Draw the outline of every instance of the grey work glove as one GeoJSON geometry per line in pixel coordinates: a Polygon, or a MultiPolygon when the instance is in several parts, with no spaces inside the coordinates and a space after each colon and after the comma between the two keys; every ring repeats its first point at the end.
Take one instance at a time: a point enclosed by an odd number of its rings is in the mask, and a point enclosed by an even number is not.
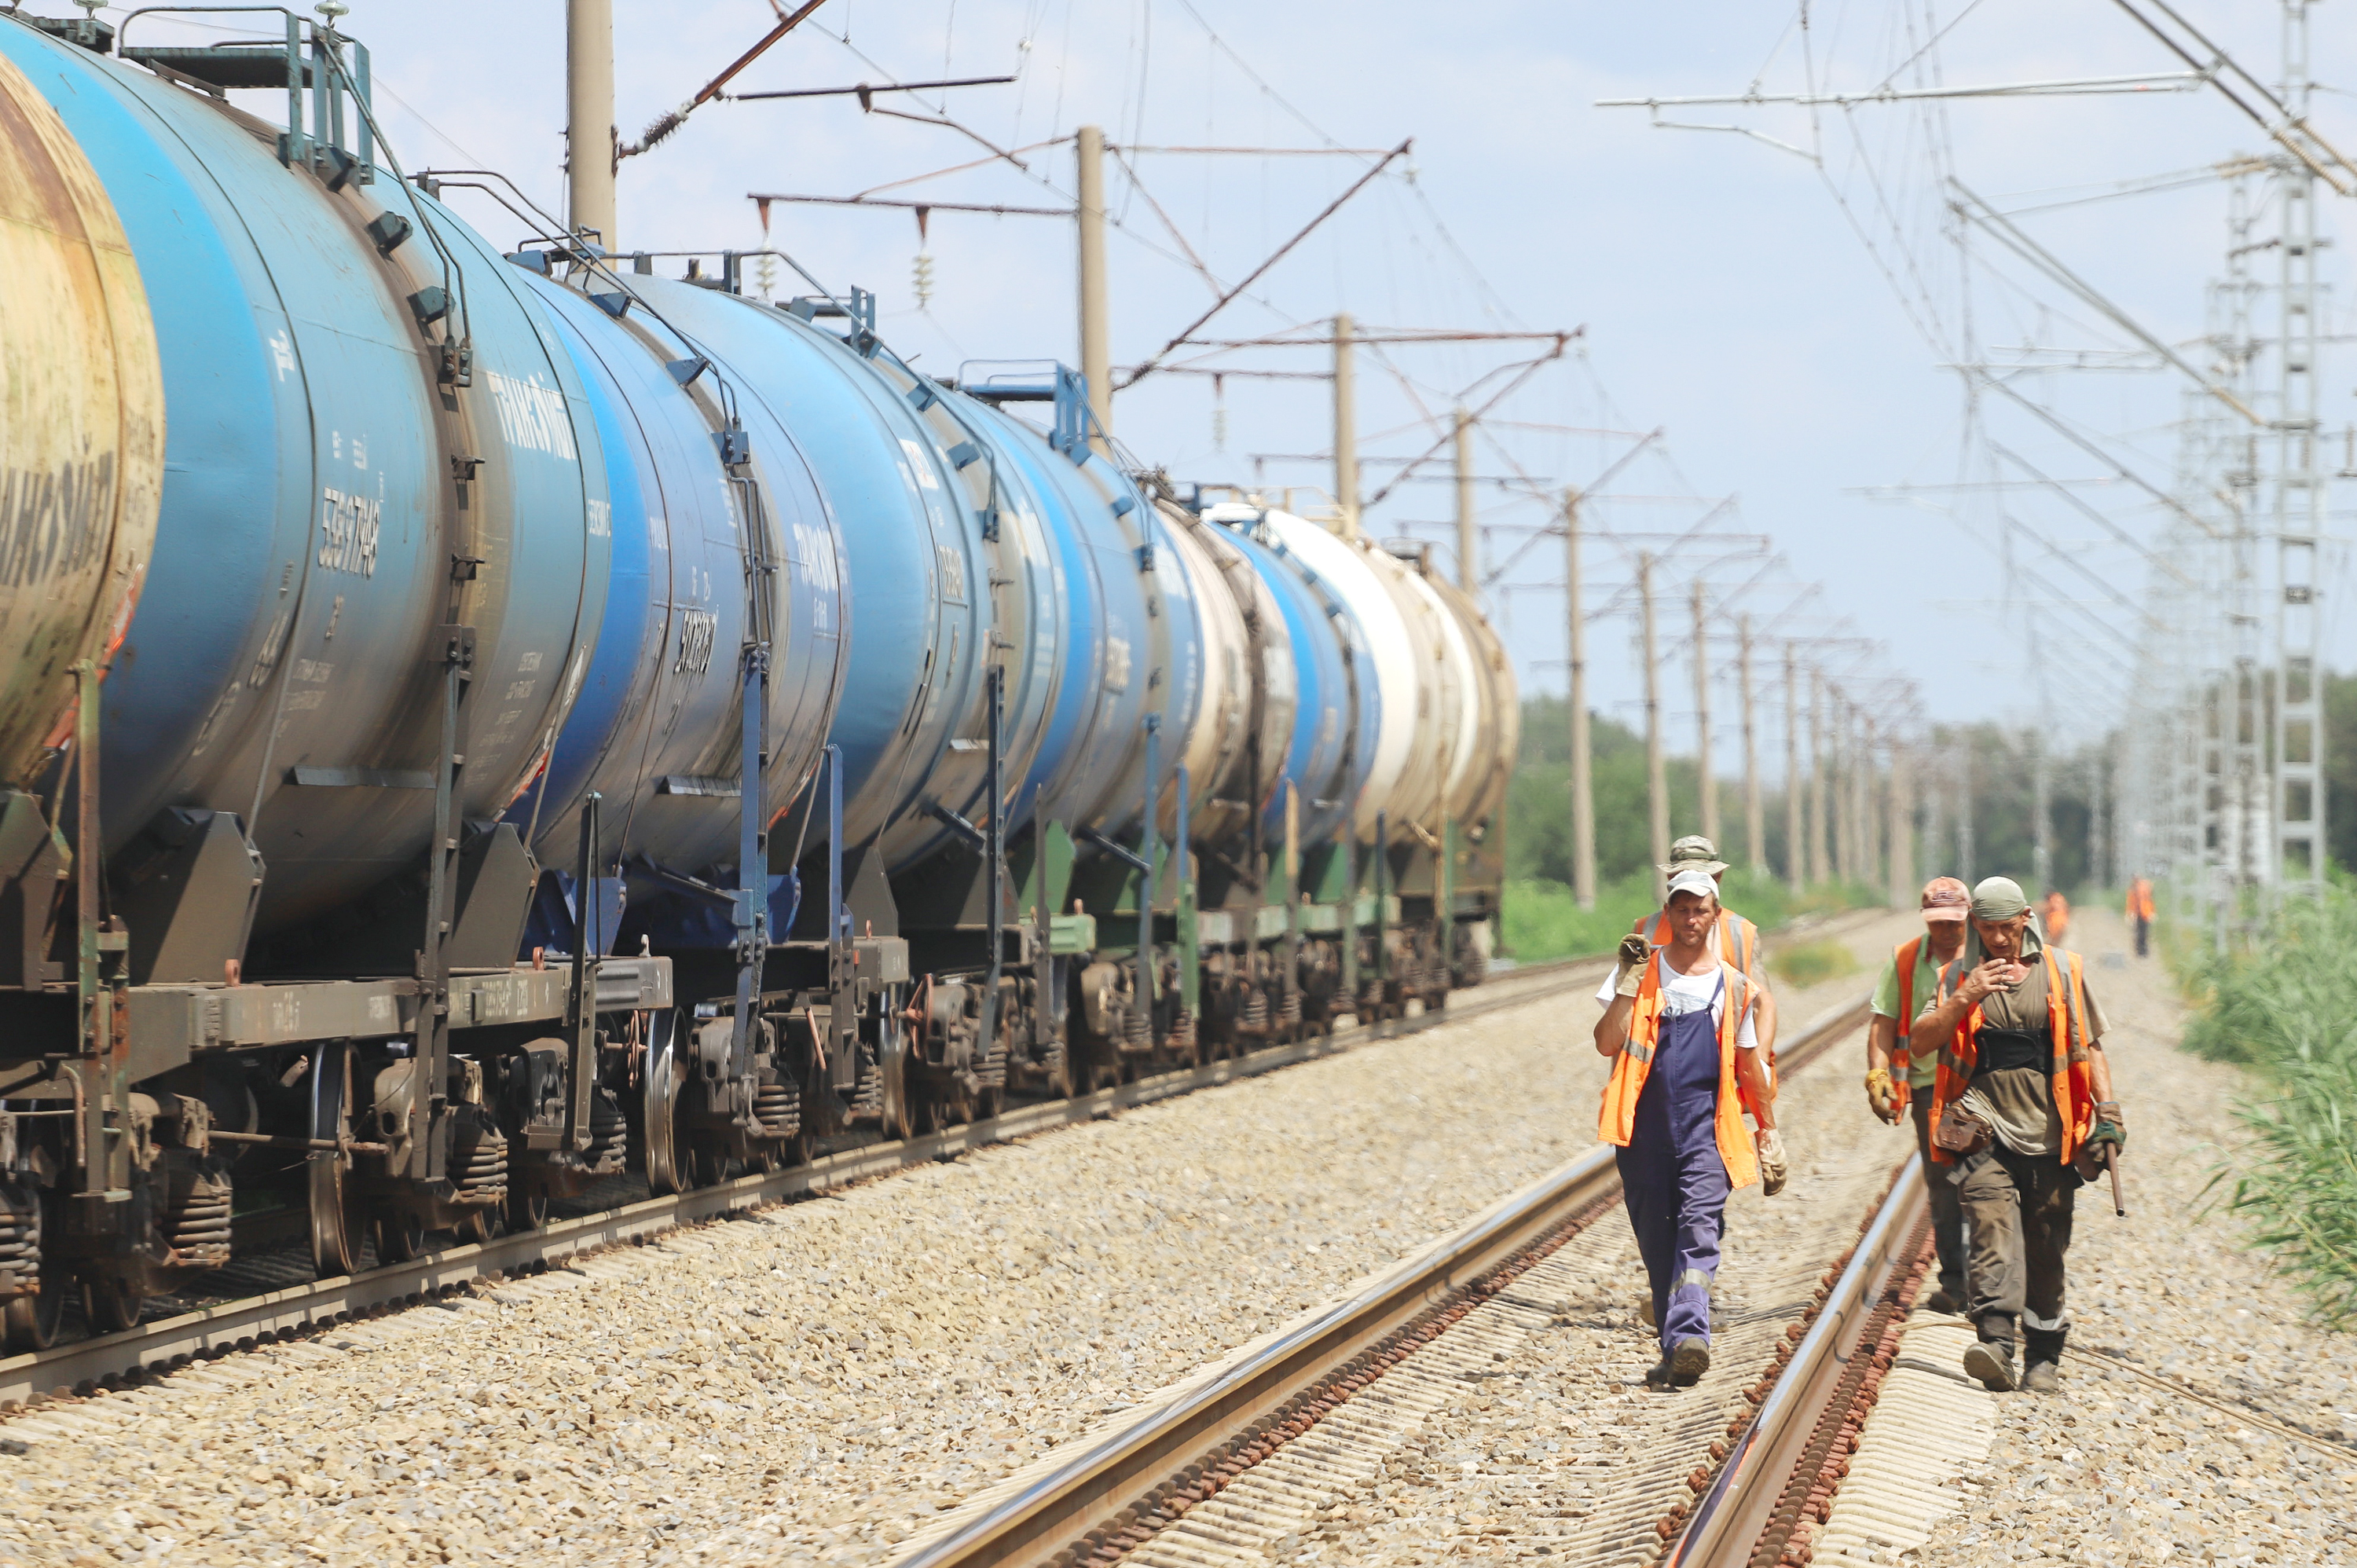
{"type": "Polygon", "coordinates": [[[1650,960],[1652,950],[1645,938],[1639,934],[1631,933],[1621,940],[1617,955],[1620,970],[1615,994],[1634,999],[1641,988],[1645,966],[1650,960]]]}
{"type": "Polygon", "coordinates": [[[1787,1184],[1789,1173],[1788,1164],[1779,1133],[1773,1128],[1758,1131],[1756,1144],[1764,1194],[1770,1197],[1777,1196],[1787,1184]]]}

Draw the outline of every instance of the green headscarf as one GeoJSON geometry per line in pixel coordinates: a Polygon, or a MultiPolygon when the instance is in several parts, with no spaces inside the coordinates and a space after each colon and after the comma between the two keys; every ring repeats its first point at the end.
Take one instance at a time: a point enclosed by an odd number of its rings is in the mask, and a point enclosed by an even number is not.
{"type": "Polygon", "coordinates": [[[1960,973],[1968,972],[1988,959],[1975,921],[1996,922],[2029,912],[2030,918],[2023,934],[2019,961],[2028,964],[2044,949],[2045,941],[2038,917],[2032,912],[2023,889],[2015,880],[2001,876],[1990,876],[1974,886],[1960,973]]]}

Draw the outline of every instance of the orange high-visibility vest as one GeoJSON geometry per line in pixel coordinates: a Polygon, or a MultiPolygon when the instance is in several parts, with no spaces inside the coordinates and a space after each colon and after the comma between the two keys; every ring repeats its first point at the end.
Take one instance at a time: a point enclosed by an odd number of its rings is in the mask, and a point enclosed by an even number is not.
{"type": "MultiPolygon", "coordinates": [[[[2084,1032],[2086,1015],[2082,963],[2078,953],[2067,953],[2067,982],[2053,948],[2040,951],[2046,971],[2051,1049],[2050,1079],[2061,1133],[2060,1158],[2070,1164],[2092,1126],[2094,1104],[2086,1050],[2073,1047],[2074,1038],[2084,1032]]],[[[1948,1104],[1960,1099],[1970,1085],[1977,1058],[1977,1036],[1983,1023],[1983,1009],[1975,1004],[1958,1025],[1953,1039],[1943,1047],[1935,1079],[1930,1117],[1935,1129],[1948,1104]]],[[[1953,1163],[1953,1155],[1933,1143],[1931,1152],[1935,1163],[1953,1163]]]]}
{"type": "Polygon", "coordinates": [[[2142,919],[2149,922],[2156,915],[2149,881],[2139,876],[2131,885],[2127,892],[2126,914],[2130,920],[2142,919]]]}
{"type": "Polygon", "coordinates": [[[1919,936],[1897,946],[1894,955],[1897,969],[1900,1012],[1895,1023],[1890,1070],[1894,1086],[1895,1105],[1902,1112],[1910,1108],[1911,1094],[1908,1080],[1911,1058],[1910,1029],[1914,1017],[1912,985],[1915,970],[1925,937],[1919,936]]]}
{"type": "MultiPolygon", "coordinates": [[[[1725,994],[1718,1029],[1720,1069],[1715,1119],[1715,1138],[1734,1188],[1758,1181],[1757,1156],[1752,1136],[1743,1121],[1743,1112],[1753,1108],[1737,1076],[1735,1065],[1740,1025],[1756,999],[1751,983],[1722,959],[1720,970],[1725,994]]],[[[1663,1005],[1659,951],[1648,962],[1631,1017],[1629,1036],[1614,1061],[1613,1071],[1604,1090],[1599,1117],[1599,1138],[1623,1148],[1631,1142],[1636,1109],[1660,1041],[1663,1005]]]]}

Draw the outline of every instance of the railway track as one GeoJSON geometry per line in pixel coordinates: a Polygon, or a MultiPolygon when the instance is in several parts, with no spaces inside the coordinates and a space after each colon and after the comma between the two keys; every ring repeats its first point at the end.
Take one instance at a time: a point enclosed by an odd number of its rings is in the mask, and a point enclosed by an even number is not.
{"type": "MultiPolygon", "coordinates": [[[[982,1568],[990,1564],[1137,1564],[1141,1568],[1190,1568],[1275,1559],[1325,1509],[1384,1476],[1386,1458],[1462,1380],[1482,1378],[1519,1342],[1547,1325],[1555,1304],[1518,1283],[1616,1203],[1619,1183],[1611,1151],[1600,1147],[1573,1160],[1339,1301],[1166,1391],[1123,1420],[975,1498],[894,1559],[894,1568],[982,1568]]],[[[1724,1436],[1713,1437],[1674,1501],[1597,1510],[1587,1541],[1550,1538],[1561,1561],[1618,1561],[1611,1545],[1634,1534],[1648,1563],[1707,1565],[1803,1563],[1875,1396],[1927,1255],[1928,1224],[1920,1164],[1910,1155],[1865,1219],[1854,1244],[1822,1273],[1813,1304],[1776,1341],[1724,1436]]],[[[1795,1071],[1851,1036],[1867,1011],[1862,1000],[1821,1015],[1783,1052],[1785,1069],[1795,1071]]],[[[1745,1353],[1730,1336],[1725,1355],[1745,1353]]]]}
{"type": "Polygon", "coordinates": [[[1197,1068],[1170,1071],[1075,1098],[1011,1107],[997,1116],[914,1139],[875,1142],[832,1154],[788,1171],[747,1176],[676,1195],[630,1202],[482,1243],[452,1247],[354,1274],[304,1282],[143,1323],[128,1331],[61,1344],[48,1350],[0,1359],[0,1417],[22,1412],[34,1401],[79,1394],[321,1331],[358,1317],[418,1305],[481,1280],[563,1266],[567,1260],[669,1230],[873,1179],[979,1148],[1105,1118],[1122,1110],[1260,1075],[1369,1044],[1465,1020],[1595,983],[1611,960],[1581,957],[1506,972],[1481,987],[1453,993],[1448,1007],[1416,1017],[1378,1022],[1197,1068]]]}

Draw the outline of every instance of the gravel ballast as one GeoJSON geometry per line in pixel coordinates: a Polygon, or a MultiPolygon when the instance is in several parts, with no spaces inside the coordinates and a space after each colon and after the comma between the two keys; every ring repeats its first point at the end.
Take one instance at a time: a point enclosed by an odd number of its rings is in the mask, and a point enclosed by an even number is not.
{"type": "MultiPolygon", "coordinates": [[[[1102,1418],[1342,1288],[1592,1144],[1599,1066],[1585,1038],[1590,1004],[1557,997],[893,1177],[841,1194],[689,1231],[462,1299],[173,1376],[156,1386],[40,1412],[8,1428],[30,1451],[0,1460],[0,1562],[343,1563],[879,1561],[917,1525],[1102,1418]]],[[[1793,1027],[1824,1003],[1792,998],[1793,1027]]]]}

